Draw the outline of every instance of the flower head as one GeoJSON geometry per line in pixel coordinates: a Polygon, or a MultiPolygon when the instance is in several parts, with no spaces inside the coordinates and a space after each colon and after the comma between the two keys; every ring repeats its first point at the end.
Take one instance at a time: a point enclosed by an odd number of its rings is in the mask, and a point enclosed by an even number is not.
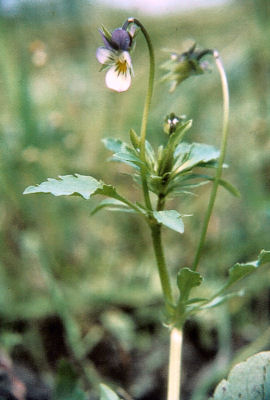
{"type": "Polygon", "coordinates": [[[104,26],[100,31],[105,46],[97,48],[96,56],[98,61],[103,65],[102,70],[107,69],[106,77],[105,80],[107,87],[118,92],[126,91],[130,87],[131,81],[131,75],[133,71],[130,53],[133,48],[135,43],[134,41],[135,31],[127,28],[117,28],[111,34],[104,26]]]}
{"type": "Polygon", "coordinates": [[[171,83],[170,92],[173,92],[178,85],[183,81],[189,77],[193,75],[197,75],[202,74],[208,69],[208,64],[206,61],[202,61],[203,57],[208,54],[212,54],[212,50],[207,49],[200,51],[195,50],[197,44],[193,44],[193,46],[187,51],[181,54],[172,53],[169,61],[165,62],[161,67],[163,69],[169,71],[162,79],[162,81],[170,81],[171,83]]]}

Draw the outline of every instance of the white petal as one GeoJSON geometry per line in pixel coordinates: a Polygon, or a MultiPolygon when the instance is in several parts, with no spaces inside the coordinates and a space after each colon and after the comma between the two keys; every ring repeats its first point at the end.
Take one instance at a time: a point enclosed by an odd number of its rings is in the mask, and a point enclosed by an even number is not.
{"type": "Polygon", "coordinates": [[[106,74],[106,78],[105,79],[107,87],[118,92],[122,92],[127,90],[130,86],[131,82],[131,77],[129,69],[127,70],[126,74],[119,73],[115,70],[115,66],[114,66],[110,68],[106,74]]]}
{"type": "Polygon", "coordinates": [[[131,68],[132,66],[131,57],[129,53],[130,52],[124,51],[123,51],[120,57],[122,56],[124,59],[125,61],[126,59],[127,65],[131,68]]]}
{"type": "Polygon", "coordinates": [[[102,64],[105,64],[113,60],[114,56],[113,52],[110,50],[104,47],[99,47],[96,52],[96,57],[98,61],[102,64]]]}
{"type": "Polygon", "coordinates": [[[134,71],[133,69],[131,57],[129,52],[125,51],[122,54],[122,56],[126,61],[129,68],[133,76],[134,76],[134,71]]]}

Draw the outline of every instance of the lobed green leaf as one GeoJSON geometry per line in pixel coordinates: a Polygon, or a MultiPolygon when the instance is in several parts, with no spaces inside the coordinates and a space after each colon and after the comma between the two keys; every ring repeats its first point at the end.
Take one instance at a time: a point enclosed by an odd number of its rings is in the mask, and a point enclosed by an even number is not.
{"type": "Polygon", "coordinates": [[[86,176],[75,174],[75,176],[71,175],[61,176],[57,179],[50,178],[46,181],[38,185],[29,187],[25,189],[24,194],[41,193],[50,193],[56,196],[67,195],[78,195],[88,200],[92,195],[102,195],[111,198],[110,200],[105,200],[98,205],[92,212],[92,214],[105,207],[118,208],[118,211],[127,211],[129,212],[134,211],[144,215],[145,214],[143,210],[136,206],[117,193],[116,189],[112,186],[96,180],[96,179],[90,176],[86,176]]]}
{"type": "Polygon", "coordinates": [[[78,174],[73,175],[59,176],[59,179],[48,178],[48,180],[38,185],[32,186],[27,187],[23,193],[23,194],[42,193],[50,193],[55,196],[72,195],[78,195],[88,200],[93,194],[97,193],[97,189],[102,189],[103,183],[99,182],[94,178],[90,176],[86,176],[78,174]]]}
{"type": "Polygon", "coordinates": [[[261,352],[234,366],[229,375],[227,380],[223,379],[218,385],[211,400],[234,400],[238,399],[249,400],[266,400],[270,399],[270,352],[261,352]]]}

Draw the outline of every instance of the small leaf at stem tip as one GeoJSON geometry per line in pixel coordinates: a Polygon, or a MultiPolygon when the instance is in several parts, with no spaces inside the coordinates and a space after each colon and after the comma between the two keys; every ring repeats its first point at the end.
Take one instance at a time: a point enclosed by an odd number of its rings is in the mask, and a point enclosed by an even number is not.
{"type": "Polygon", "coordinates": [[[111,389],[106,385],[102,384],[100,384],[100,400],[120,400],[119,396],[111,389]]]}
{"type": "Polygon", "coordinates": [[[165,211],[155,211],[154,210],[153,215],[157,222],[175,231],[180,233],[184,233],[184,224],[180,214],[175,210],[167,210],[165,211]]]}
{"type": "Polygon", "coordinates": [[[177,278],[177,284],[180,291],[180,300],[183,301],[187,301],[191,289],[197,286],[200,286],[203,280],[203,277],[197,272],[186,267],[181,269],[178,273],[177,278]]]}
{"type": "Polygon", "coordinates": [[[223,379],[216,388],[213,396],[210,400],[233,400],[237,399],[250,400],[266,400],[270,399],[270,351],[266,352],[261,352],[234,366],[230,372],[227,380],[223,379]]]}

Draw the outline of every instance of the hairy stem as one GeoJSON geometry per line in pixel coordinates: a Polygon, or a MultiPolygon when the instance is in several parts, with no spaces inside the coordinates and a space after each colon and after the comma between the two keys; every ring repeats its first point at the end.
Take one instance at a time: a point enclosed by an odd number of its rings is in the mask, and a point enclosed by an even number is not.
{"type": "Polygon", "coordinates": [[[182,330],[177,328],[173,328],[170,335],[170,351],[169,360],[168,381],[167,400],[180,400],[180,396],[181,374],[181,358],[182,350],[183,334],[182,330]]]}
{"type": "Polygon", "coordinates": [[[205,242],[207,232],[210,219],[213,209],[216,198],[219,182],[222,174],[222,170],[225,157],[227,142],[228,133],[229,111],[229,92],[227,79],[225,71],[221,60],[218,52],[214,49],[213,54],[220,77],[221,81],[222,90],[223,98],[223,121],[222,140],[220,150],[220,155],[217,169],[215,179],[213,184],[207,209],[203,223],[201,234],[198,246],[193,264],[193,270],[197,269],[200,259],[202,250],[205,242]]]}

